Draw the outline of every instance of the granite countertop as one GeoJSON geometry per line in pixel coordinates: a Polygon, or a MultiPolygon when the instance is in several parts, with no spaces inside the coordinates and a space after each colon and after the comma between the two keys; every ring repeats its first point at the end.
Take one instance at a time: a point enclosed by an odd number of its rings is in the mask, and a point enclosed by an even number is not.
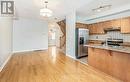
{"type": "Polygon", "coordinates": [[[90,44],[86,45],[88,44],[84,45],[85,46],[95,48],[97,48],[109,50],[120,52],[126,53],[130,54],[130,47],[120,46],[109,46],[98,44],[94,44],[88,45],[90,44]]]}

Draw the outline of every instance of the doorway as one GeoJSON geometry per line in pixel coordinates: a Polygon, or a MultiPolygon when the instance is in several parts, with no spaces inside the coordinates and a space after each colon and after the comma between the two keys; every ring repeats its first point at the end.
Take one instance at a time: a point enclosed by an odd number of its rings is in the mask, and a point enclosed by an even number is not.
{"type": "Polygon", "coordinates": [[[51,22],[47,25],[49,25],[48,28],[49,26],[48,35],[48,45],[50,46],[54,46],[58,48],[60,47],[60,38],[62,35],[61,36],[61,31],[59,27],[56,22],[51,22]]]}
{"type": "Polygon", "coordinates": [[[56,29],[55,28],[51,28],[50,30],[49,28],[49,46],[56,46],[56,29]]]}

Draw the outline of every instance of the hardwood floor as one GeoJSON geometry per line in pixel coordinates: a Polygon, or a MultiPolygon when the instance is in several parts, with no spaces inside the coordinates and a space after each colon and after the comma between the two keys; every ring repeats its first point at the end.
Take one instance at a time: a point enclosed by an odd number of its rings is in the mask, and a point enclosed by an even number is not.
{"type": "Polygon", "coordinates": [[[85,65],[64,55],[63,53],[56,51],[56,49],[54,46],[47,51],[41,51],[27,52],[14,54],[6,66],[0,74],[0,82],[122,82],[105,74],[96,70],[93,68],[87,65],[85,65]]]}

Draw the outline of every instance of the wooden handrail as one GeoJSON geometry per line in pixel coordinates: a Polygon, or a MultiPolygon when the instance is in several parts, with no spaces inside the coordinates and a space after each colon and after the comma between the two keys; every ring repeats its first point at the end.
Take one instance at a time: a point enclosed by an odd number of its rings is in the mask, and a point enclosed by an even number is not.
{"type": "Polygon", "coordinates": [[[60,28],[63,34],[64,35],[60,37],[60,48],[64,47],[66,43],[66,25],[65,20],[63,20],[59,22],[56,23],[60,26],[60,28]]]}
{"type": "Polygon", "coordinates": [[[66,37],[64,36],[65,37],[60,37],[60,48],[64,47],[66,43],[66,37]]]}

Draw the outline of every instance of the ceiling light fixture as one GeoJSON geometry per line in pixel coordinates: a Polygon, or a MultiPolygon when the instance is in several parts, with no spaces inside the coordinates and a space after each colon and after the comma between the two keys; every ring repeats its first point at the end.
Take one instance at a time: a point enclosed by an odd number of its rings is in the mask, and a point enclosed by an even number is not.
{"type": "Polygon", "coordinates": [[[44,2],[45,6],[45,7],[40,9],[40,15],[44,17],[51,17],[53,12],[49,9],[47,7],[48,1],[46,1],[44,2]]]}
{"type": "Polygon", "coordinates": [[[97,8],[91,10],[98,12],[102,12],[101,11],[110,9],[112,5],[103,5],[105,6],[101,6],[97,8]]]}

